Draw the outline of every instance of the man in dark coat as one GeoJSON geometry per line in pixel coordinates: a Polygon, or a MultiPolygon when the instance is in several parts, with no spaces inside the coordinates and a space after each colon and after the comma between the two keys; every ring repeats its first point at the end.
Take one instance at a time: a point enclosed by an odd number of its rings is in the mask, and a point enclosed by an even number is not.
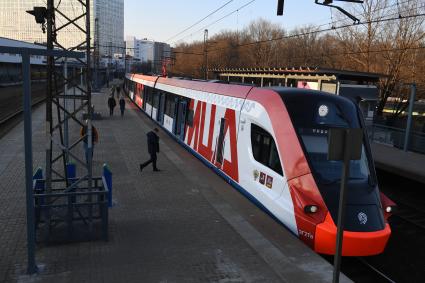
{"type": "Polygon", "coordinates": [[[144,163],[140,165],[140,171],[142,171],[144,167],[145,167],[151,163],[152,163],[153,167],[153,171],[160,171],[156,166],[157,157],[157,153],[159,153],[159,138],[157,134],[159,129],[155,128],[154,129],[154,130],[147,133],[147,137],[148,151],[150,155],[150,159],[144,163]]]}
{"type": "Polygon", "coordinates": [[[116,106],[116,102],[113,96],[114,95],[110,95],[109,99],[108,100],[108,105],[110,112],[110,116],[113,116],[114,107],[116,106]]]}

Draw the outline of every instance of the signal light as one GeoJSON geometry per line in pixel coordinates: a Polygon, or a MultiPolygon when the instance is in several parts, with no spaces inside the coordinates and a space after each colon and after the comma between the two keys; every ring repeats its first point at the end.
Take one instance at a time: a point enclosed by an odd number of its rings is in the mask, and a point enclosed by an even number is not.
{"type": "Polygon", "coordinates": [[[305,213],[316,213],[318,211],[318,207],[315,205],[306,205],[304,208],[305,213]]]}
{"type": "Polygon", "coordinates": [[[41,24],[41,27],[44,34],[46,29],[45,25],[47,17],[47,8],[45,7],[34,7],[33,10],[31,10],[25,11],[28,13],[34,16],[37,24],[41,24]]]}
{"type": "Polygon", "coordinates": [[[40,24],[44,24],[47,16],[47,11],[46,7],[34,7],[33,10],[25,11],[28,13],[34,16],[35,17],[36,23],[40,24]]]}

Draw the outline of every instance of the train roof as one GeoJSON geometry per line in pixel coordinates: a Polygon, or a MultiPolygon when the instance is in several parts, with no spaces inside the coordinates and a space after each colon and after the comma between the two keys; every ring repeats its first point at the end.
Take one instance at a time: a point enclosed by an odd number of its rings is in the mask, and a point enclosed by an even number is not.
{"type": "Polygon", "coordinates": [[[284,101],[298,99],[305,99],[309,97],[314,97],[321,96],[325,98],[327,100],[331,100],[345,102],[345,104],[348,100],[349,102],[353,102],[353,100],[348,98],[337,95],[322,91],[309,89],[300,88],[282,87],[269,87],[271,88],[266,88],[272,90],[278,93],[284,101]]]}
{"type": "Polygon", "coordinates": [[[271,87],[261,88],[250,85],[244,85],[215,82],[188,80],[181,79],[133,74],[129,77],[134,80],[150,84],[152,86],[156,83],[156,87],[160,89],[168,89],[169,87],[176,88],[182,88],[212,93],[239,98],[245,99],[249,93],[255,92],[260,95],[259,100],[267,99],[267,96],[274,92],[278,94],[283,100],[283,101],[297,97],[303,98],[315,96],[319,95],[331,100],[346,101],[344,102],[350,101],[349,99],[332,94],[326,92],[308,89],[285,87],[271,87]]]}

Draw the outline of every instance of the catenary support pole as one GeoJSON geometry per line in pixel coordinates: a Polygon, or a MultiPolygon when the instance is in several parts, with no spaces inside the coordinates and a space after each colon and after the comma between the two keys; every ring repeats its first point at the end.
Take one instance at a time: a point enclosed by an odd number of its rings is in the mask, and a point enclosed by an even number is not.
{"type": "MultiPolygon", "coordinates": [[[[64,85],[64,92],[63,105],[65,110],[68,111],[68,105],[66,96],[68,95],[68,81],[67,83],[68,77],[68,69],[67,58],[65,58],[64,61],[64,76],[66,81],[64,85]]],[[[67,149],[69,148],[69,132],[68,115],[64,110],[64,144],[67,149]]],[[[67,164],[69,161],[69,156],[68,152],[65,153],[65,158],[67,164]]]]}
{"type": "Polygon", "coordinates": [[[337,233],[336,246],[336,250],[334,258],[334,262],[333,283],[338,283],[339,281],[341,260],[343,239],[344,223],[345,221],[346,199],[347,181],[349,177],[350,164],[351,148],[350,130],[346,129],[344,132],[344,147],[343,169],[340,190],[340,198],[338,212],[337,233]]]}
{"type": "Polygon", "coordinates": [[[30,65],[30,54],[27,53],[22,54],[23,70],[24,96],[24,132],[25,154],[25,169],[26,191],[26,202],[27,224],[27,271],[29,274],[33,274],[37,272],[37,267],[35,261],[35,221],[33,199],[33,184],[32,175],[33,167],[32,144],[31,96],[30,65]]]}
{"type": "Polygon", "coordinates": [[[204,79],[207,80],[208,80],[208,29],[205,29],[204,32],[204,79]]]}
{"type": "Polygon", "coordinates": [[[408,150],[410,140],[413,117],[413,113],[414,103],[416,95],[416,84],[414,83],[412,83],[411,87],[411,91],[409,103],[408,114],[408,118],[406,128],[404,143],[404,147],[403,150],[406,151],[408,150]]]}

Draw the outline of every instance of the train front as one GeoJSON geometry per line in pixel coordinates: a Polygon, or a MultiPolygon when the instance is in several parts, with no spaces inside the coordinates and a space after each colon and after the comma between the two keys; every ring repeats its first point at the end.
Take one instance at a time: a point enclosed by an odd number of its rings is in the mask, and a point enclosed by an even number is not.
{"type": "MultiPolygon", "coordinates": [[[[300,217],[306,222],[315,222],[315,213],[322,209],[322,215],[320,223],[316,222],[314,237],[311,244],[316,252],[326,254],[335,254],[336,226],[338,216],[342,166],[342,161],[331,161],[327,159],[328,151],[328,128],[364,128],[364,124],[358,107],[350,100],[334,95],[328,95],[321,92],[304,91],[304,92],[284,96],[284,102],[296,132],[313,177],[316,189],[318,190],[326,208],[320,207],[314,201],[305,206],[300,217]]],[[[351,161],[347,185],[346,212],[343,240],[343,256],[357,256],[374,255],[382,253],[392,232],[386,219],[391,215],[394,204],[379,192],[375,170],[366,133],[364,131],[361,159],[351,161]]]]}

